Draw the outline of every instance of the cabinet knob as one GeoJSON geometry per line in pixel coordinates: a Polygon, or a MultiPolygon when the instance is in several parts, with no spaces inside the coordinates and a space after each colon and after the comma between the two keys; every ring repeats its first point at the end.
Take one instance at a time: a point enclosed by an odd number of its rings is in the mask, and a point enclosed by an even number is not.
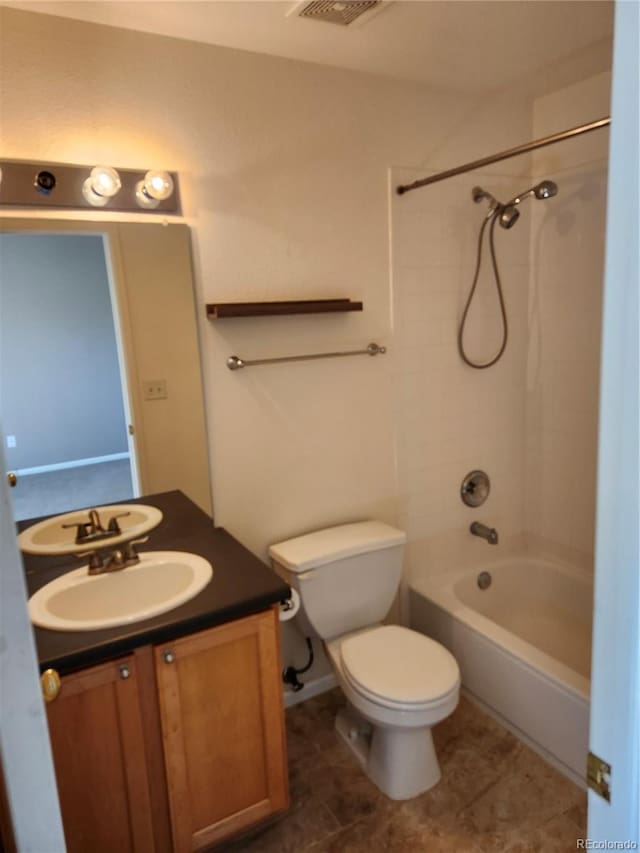
{"type": "Polygon", "coordinates": [[[126,664],[119,665],[119,670],[120,678],[124,680],[128,679],[131,675],[130,667],[126,664]]]}
{"type": "Polygon", "coordinates": [[[61,680],[58,672],[54,669],[48,669],[41,674],[41,687],[43,698],[48,703],[56,699],[59,694],[61,687],[61,680]]]}
{"type": "Polygon", "coordinates": [[[175,655],[173,651],[169,649],[163,652],[163,658],[165,662],[165,663],[170,664],[174,662],[175,660],[175,655]]]}
{"type": "Polygon", "coordinates": [[[12,488],[14,488],[17,484],[18,480],[17,476],[15,472],[9,472],[7,475],[7,479],[8,485],[12,488]]]}

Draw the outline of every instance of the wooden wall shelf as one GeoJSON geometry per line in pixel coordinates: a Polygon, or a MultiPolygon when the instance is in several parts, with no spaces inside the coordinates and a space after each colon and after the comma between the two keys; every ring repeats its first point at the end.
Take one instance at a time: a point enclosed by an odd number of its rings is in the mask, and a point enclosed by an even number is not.
{"type": "Polygon", "coordinates": [[[363,303],[354,301],[350,299],[320,299],[318,300],[299,300],[260,302],[214,303],[206,304],[207,318],[212,319],[217,319],[239,317],[251,317],[338,312],[363,311],[363,303]]]}

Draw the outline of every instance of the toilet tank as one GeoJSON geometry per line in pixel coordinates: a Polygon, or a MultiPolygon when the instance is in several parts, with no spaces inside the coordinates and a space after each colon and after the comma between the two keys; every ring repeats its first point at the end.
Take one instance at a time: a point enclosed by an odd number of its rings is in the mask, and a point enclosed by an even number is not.
{"type": "Polygon", "coordinates": [[[320,530],[272,545],[268,550],[273,567],[300,595],[302,628],[309,634],[329,639],[382,621],[389,611],[400,582],[406,533],[379,521],[365,521],[320,530]]]}

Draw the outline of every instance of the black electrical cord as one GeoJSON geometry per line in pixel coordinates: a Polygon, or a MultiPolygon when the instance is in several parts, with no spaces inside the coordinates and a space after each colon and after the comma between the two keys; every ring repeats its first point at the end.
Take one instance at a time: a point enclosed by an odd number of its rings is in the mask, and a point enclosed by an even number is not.
{"type": "Polygon", "coordinates": [[[283,672],[282,678],[284,683],[291,685],[292,689],[296,692],[300,690],[304,687],[304,683],[299,681],[298,676],[308,671],[314,663],[314,655],[312,641],[310,637],[305,638],[309,654],[308,663],[303,668],[296,668],[292,666],[287,667],[283,672]]]}

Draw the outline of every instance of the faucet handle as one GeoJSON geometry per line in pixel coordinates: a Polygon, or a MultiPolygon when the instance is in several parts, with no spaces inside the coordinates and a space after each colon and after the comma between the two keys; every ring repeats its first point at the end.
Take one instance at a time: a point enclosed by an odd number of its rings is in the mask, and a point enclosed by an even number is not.
{"type": "Polygon", "coordinates": [[[135,546],[148,542],[150,536],[144,536],[144,537],[127,542],[125,546],[124,556],[127,561],[132,561],[138,562],[140,558],[136,550],[135,546]]]}
{"type": "Polygon", "coordinates": [[[89,557],[88,572],[90,574],[96,574],[100,573],[104,570],[105,566],[104,560],[97,550],[90,550],[77,553],[73,555],[76,559],[82,560],[86,557],[89,557]]]}
{"type": "Polygon", "coordinates": [[[63,524],[60,526],[64,529],[76,528],[75,544],[81,544],[91,537],[88,530],[89,522],[76,522],[74,523],[63,524]]]}
{"type": "Polygon", "coordinates": [[[108,522],[107,531],[114,534],[118,535],[122,532],[119,524],[118,523],[117,519],[125,517],[131,514],[128,510],[127,512],[116,514],[111,517],[108,522]]]}

